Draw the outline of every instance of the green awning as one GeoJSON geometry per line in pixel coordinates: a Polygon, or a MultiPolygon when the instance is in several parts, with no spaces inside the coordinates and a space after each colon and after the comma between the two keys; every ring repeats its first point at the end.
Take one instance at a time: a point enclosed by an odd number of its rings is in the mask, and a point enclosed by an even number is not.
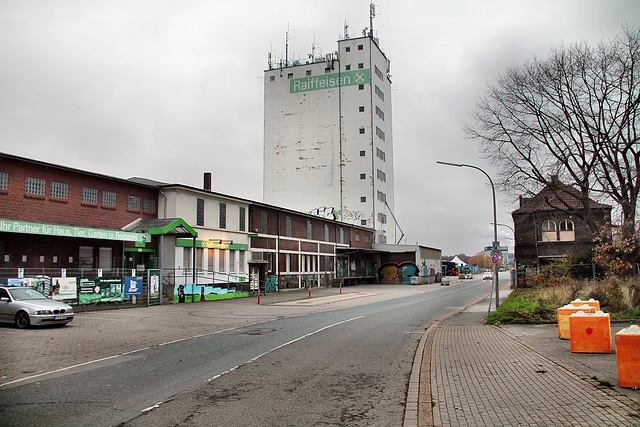
{"type": "Polygon", "coordinates": [[[132,225],[132,228],[137,231],[144,232],[154,235],[173,235],[177,237],[188,237],[195,238],[199,234],[181,218],[168,218],[166,219],[154,219],[142,220],[132,225]]]}

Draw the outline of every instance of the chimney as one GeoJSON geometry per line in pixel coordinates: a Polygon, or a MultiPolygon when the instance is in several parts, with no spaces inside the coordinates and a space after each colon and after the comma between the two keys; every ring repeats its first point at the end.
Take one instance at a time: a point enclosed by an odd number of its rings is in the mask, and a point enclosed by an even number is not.
{"type": "Polygon", "coordinates": [[[519,198],[519,207],[521,207],[528,202],[532,198],[527,198],[520,195],[519,198]]]}
{"type": "Polygon", "coordinates": [[[211,184],[212,176],[211,172],[205,172],[204,175],[204,182],[203,189],[207,191],[211,191],[211,184]]]}

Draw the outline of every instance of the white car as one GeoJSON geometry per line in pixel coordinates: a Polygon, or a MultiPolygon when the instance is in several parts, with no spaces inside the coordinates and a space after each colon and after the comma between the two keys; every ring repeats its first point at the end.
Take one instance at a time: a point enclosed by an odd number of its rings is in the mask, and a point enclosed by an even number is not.
{"type": "Polygon", "coordinates": [[[22,287],[2,286],[0,289],[0,322],[7,323],[12,323],[22,329],[27,328],[31,325],[65,325],[73,320],[74,316],[73,307],[63,302],[50,299],[40,292],[30,287],[22,287]]]}
{"type": "Polygon", "coordinates": [[[493,278],[493,272],[489,271],[487,271],[483,273],[482,279],[485,280],[492,280],[493,278]]]}

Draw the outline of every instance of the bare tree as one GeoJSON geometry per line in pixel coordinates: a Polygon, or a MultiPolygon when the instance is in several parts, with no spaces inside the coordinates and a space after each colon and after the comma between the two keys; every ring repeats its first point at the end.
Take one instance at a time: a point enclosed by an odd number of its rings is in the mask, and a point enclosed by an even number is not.
{"type": "MultiPolygon", "coordinates": [[[[553,49],[547,59],[541,60],[536,58],[520,67],[508,68],[495,84],[489,86],[472,111],[470,123],[463,125],[467,136],[479,141],[483,156],[497,166],[499,175],[498,187],[510,193],[533,195],[543,186],[552,184],[554,175],[578,190],[582,209],[577,209],[569,203],[559,208],[582,217],[595,233],[599,230],[590,215],[590,199],[612,204],[620,215],[620,223],[627,237],[637,235],[638,198],[640,190],[640,139],[638,133],[640,118],[640,29],[626,27],[621,35],[594,48],[584,42],[553,49]]],[[[562,200],[562,188],[558,188],[557,197],[562,200]]],[[[637,248],[632,257],[637,256],[637,248]]]]}

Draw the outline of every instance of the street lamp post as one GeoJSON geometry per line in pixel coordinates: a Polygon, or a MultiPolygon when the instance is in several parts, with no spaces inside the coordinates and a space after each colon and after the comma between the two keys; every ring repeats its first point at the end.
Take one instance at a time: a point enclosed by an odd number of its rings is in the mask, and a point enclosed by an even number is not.
{"type": "MultiPolygon", "coordinates": [[[[515,232],[514,228],[509,225],[499,223],[496,225],[506,227],[513,233],[514,255],[513,263],[514,265],[514,269],[512,269],[510,274],[511,282],[511,287],[516,289],[517,285],[517,261],[515,255],[515,249],[516,241],[515,232]]],[[[507,252],[508,250],[508,245],[507,247],[507,252]]],[[[508,259],[508,255],[507,253],[507,257],[508,259]]]]}
{"type": "MultiPolygon", "coordinates": [[[[482,169],[473,165],[437,161],[438,164],[459,167],[466,167],[478,170],[486,176],[490,183],[492,188],[493,204],[493,215],[494,219],[493,223],[494,229],[493,250],[492,255],[498,251],[499,251],[499,243],[497,237],[497,219],[496,200],[494,183],[489,175],[482,169]]],[[[491,297],[493,294],[493,290],[495,290],[495,302],[496,310],[499,306],[499,287],[498,268],[498,264],[494,262],[493,287],[491,297]]],[[[491,309],[491,298],[489,304],[489,313],[491,309]]]]}

